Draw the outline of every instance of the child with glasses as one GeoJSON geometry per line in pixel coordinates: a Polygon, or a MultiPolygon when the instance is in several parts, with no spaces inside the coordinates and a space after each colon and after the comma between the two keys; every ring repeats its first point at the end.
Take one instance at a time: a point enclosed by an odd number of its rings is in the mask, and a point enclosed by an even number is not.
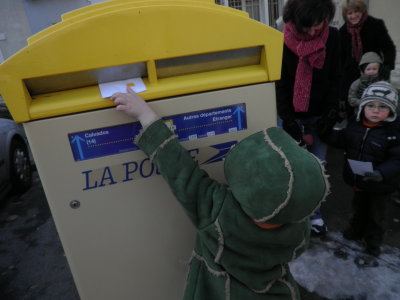
{"type": "Polygon", "coordinates": [[[344,238],[352,240],[364,240],[366,245],[365,252],[376,257],[380,255],[384,234],[384,228],[383,221],[386,202],[391,194],[396,190],[400,173],[400,122],[397,116],[396,109],[398,102],[398,91],[385,81],[378,81],[368,86],[363,93],[357,114],[351,119],[344,130],[335,133],[337,139],[335,143],[345,147],[345,165],[343,174],[345,182],[354,188],[353,208],[353,215],[350,221],[350,225],[343,233],[344,238]],[[372,171],[364,173],[351,168],[349,160],[357,161],[363,164],[372,163],[372,171]]]}

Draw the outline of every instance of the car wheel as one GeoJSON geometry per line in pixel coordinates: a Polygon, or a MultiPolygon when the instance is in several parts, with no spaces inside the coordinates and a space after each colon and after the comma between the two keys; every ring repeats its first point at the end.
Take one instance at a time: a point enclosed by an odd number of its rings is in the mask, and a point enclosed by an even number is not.
{"type": "Polygon", "coordinates": [[[10,178],[12,186],[12,191],[20,193],[24,192],[30,188],[32,184],[32,170],[30,162],[28,149],[25,143],[18,139],[14,139],[11,144],[10,151],[10,178]]]}

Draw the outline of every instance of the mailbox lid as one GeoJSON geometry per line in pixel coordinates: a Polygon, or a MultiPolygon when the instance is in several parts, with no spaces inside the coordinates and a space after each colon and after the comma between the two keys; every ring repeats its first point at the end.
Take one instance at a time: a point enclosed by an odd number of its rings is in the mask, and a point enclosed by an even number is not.
{"type": "Polygon", "coordinates": [[[184,94],[277,80],[280,76],[283,41],[282,33],[249,18],[247,14],[205,1],[183,1],[114,1],[106,2],[100,6],[95,5],[78,10],[66,15],[61,22],[32,37],[26,47],[0,65],[0,91],[14,119],[18,122],[23,122],[112,106],[108,100],[102,99],[97,85],[99,80],[95,75],[89,83],[82,85],[81,74],[95,74],[105,69],[144,65],[143,71],[137,75],[144,79],[148,90],[142,94],[144,99],[149,100],[184,94]],[[170,73],[161,72],[160,62],[172,60],[214,55],[220,53],[232,53],[242,49],[260,49],[256,62],[243,55],[239,60],[247,61],[237,65],[237,59],[226,60],[218,69],[213,69],[212,65],[217,65],[215,60],[198,62],[191,66],[192,70],[190,74],[170,73]],[[36,93],[33,82],[42,82],[42,86],[54,80],[58,81],[59,89],[36,93]],[[70,82],[79,82],[74,87],[70,82]],[[205,64],[212,68],[204,68],[205,64]]]}

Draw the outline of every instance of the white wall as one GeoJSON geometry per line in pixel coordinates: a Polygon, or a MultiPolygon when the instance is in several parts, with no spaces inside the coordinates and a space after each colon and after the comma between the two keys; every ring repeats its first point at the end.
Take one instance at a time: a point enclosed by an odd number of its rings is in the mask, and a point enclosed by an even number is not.
{"type": "Polygon", "coordinates": [[[340,28],[344,23],[344,21],[342,17],[342,11],[341,4],[346,0],[333,0],[333,1],[336,6],[336,10],[334,18],[332,21],[331,25],[336,26],[334,27],[340,28]]]}

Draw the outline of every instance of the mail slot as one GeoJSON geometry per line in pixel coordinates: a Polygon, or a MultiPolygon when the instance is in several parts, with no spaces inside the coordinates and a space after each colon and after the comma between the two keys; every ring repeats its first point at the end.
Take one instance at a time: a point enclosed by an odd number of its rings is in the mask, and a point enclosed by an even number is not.
{"type": "Polygon", "coordinates": [[[145,300],[180,299],[183,294],[188,262],[194,245],[195,229],[175,199],[154,165],[136,145],[134,139],[141,129],[139,123],[116,111],[110,100],[102,97],[98,84],[113,82],[130,78],[140,78],[147,89],[140,94],[161,117],[200,166],[214,178],[223,181],[222,164],[229,149],[243,138],[259,130],[276,124],[275,90],[273,82],[280,78],[283,38],[281,33],[248,17],[247,13],[217,5],[211,0],[144,1],[120,0],[99,3],[64,14],[61,22],[50,27],[29,38],[28,45],[0,65],[0,91],[15,121],[23,123],[51,211],[79,293],[82,300],[136,299],[145,300]]]}

